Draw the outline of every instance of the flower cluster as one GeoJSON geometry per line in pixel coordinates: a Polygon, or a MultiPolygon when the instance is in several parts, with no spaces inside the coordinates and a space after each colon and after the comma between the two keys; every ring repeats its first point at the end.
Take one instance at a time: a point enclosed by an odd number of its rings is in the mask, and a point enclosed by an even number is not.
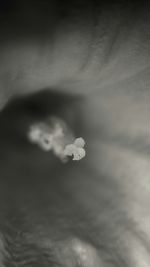
{"type": "Polygon", "coordinates": [[[81,138],[75,138],[72,132],[64,121],[56,117],[51,117],[44,121],[45,122],[40,122],[31,126],[29,130],[28,136],[30,141],[33,143],[37,144],[39,147],[45,151],[51,151],[64,162],[66,162],[68,158],[68,156],[72,156],[74,161],[75,160],[79,160],[85,157],[85,148],[84,150],[85,143],[84,139],[80,137],[81,138]]]}

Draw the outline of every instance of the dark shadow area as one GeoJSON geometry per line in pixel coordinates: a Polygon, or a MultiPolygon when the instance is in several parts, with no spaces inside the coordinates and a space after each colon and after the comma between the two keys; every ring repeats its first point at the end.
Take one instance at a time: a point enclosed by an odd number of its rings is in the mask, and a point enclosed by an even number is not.
{"type": "Polygon", "coordinates": [[[49,36],[53,36],[58,26],[62,24],[62,23],[67,25],[81,21],[84,17],[86,20],[93,7],[93,1],[79,0],[70,0],[72,1],[64,0],[54,0],[56,1],[48,0],[32,0],[30,1],[9,0],[5,1],[0,1],[0,30],[2,38],[0,36],[0,41],[3,42],[10,40],[14,42],[18,40],[22,40],[28,38],[32,40],[43,40],[49,36]]]}
{"type": "Polygon", "coordinates": [[[44,120],[50,116],[56,116],[64,120],[77,135],[82,133],[83,129],[83,121],[81,110],[81,105],[84,100],[79,96],[73,96],[63,93],[56,92],[53,90],[46,89],[41,91],[42,92],[24,97],[20,97],[16,98],[8,103],[6,107],[1,111],[0,116],[0,142],[4,141],[10,143],[14,142],[15,146],[19,142],[24,142],[25,145],[29,145],[26,136],[29,127],[34,123],[44,120]]]}
{"type": "Polygon", "coordinates": [[[66,164],[63,164],[51,151],[47,152],[43,151],[36,145],[31,144],[28,138],[28,133],[30,126],[34,123],[42,121],[51,116],[55,116],[64,120],[74,133],[76,137],[85,136],[86,132],[84,128],[83,117],[81,107],[84,101],[81,97],[75,96],[71,96],[67,94],[56,92],[53,90],[44,90],[42,92],[25,97],[19,97],[11,101],[0,114],[0,178],[3,184],[3,181],[10,186],[17,185],[19,189],[20,184],[29,183],[29,187],[33,183],[33,184],[38,181],[43,184],[43,180],[49,179],[50,172],[53,172],[53,177],[57,178],[57,170],[69,168],[74,164],[71,160],[66,164]]]}

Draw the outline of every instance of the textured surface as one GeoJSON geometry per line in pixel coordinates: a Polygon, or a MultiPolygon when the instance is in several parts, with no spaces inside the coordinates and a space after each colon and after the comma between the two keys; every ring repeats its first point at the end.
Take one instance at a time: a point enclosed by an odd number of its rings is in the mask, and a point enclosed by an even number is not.
{"type": "Polygon", "coordinates": [[[150,38],[149,34],[150,24],[150,9],[148,1],[132,3],[128,1],[101,2],[97,1],[37,1],[14,1],[10,10],[7,6],[9,0],[1,6],[0,13],[1,22],[0,27],[0,86],[1,102],[6,102],[11,96],[21,94],[24,99],[19,99],[8,105],[0,114],[0,262],[0,267],[72,267],[150,267],[150,217],[149,213],[150,199],[150,95],[149,91],[150,79],[150,38]],[[59,116],[66,120],[77,136],[84,136],[87,144],[87,157],[80,162],[70,162],[64,165],[50,153],[46,153],[29,143],[26,138],[27,130],[30,124],[44,118],[50,114],[59,116]],[[25,98],[25,94],[38,91],[41,93],[25,98]]]}

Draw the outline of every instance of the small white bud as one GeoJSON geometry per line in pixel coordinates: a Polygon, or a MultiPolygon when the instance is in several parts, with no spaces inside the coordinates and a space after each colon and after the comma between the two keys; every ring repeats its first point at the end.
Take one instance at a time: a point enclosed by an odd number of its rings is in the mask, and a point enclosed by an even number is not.
{"type": "Polygon", "coordinates": [[[78,139],[81,139],[79,138],[77,138],[73,144],[70,144],[65,147],[64,154],[67,156],[73,156],[73,160],[79,160],[83,158],[84,156],[85,158],[85,149],[83,148],[81,147],[84,146],[85,143],[84,140],[81,138],[83,141],[84,142],[79,143],[81,142],[78,142],[78,139]]]}

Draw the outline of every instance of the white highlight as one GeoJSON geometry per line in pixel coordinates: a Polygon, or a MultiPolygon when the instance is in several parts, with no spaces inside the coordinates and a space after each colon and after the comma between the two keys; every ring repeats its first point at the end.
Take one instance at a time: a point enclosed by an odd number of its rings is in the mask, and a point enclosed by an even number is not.
{"type": "Polygon", "coordinates": [[[83,158],[84,156],[85,158],[85,149],[83,148],[85,144],[85,143],[84,139],[80,137],[80,138],[75,139],[74,143],[72,144],[70,144],[66,145],[66,146],[64,150],[64,154],[67,156],[73,156],[73,160],[79,160],[83,158]]]}
{"type": "Polygon", "coordinates": [[[86,153],[84,148],[85,144],[83,137],[75,138],[72,132],[69,128],[65,122],[60,119],[55,117],[50,117],[52,118],[49,118],[43,122],[38,123],[31,126],[28,134],[29,140],[33,143],[37,144],[39,147],[45,151],[49,151],[52,150],[54,154],[58,157],[64,162],[66,162],[68,158],[68,156],[73,156],[73,160],[80,160],[85,157],[86,153]]]}

